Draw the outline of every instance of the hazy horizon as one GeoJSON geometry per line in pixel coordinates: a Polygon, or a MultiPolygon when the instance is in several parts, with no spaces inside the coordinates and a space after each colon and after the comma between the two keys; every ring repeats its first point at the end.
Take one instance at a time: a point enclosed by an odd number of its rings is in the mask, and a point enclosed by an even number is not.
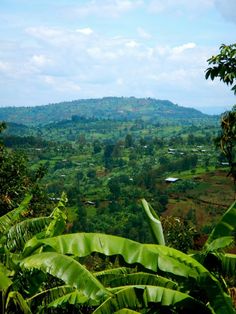
{"type": "MultiPolygon", "coordinates": [[[[0,109],[3,108],[15,108],[26,107],[31,108],[35,107],[51,105],[53,104],[54,105],[62,103],[68,103],[76,101],[92,99],[112,98],[112,97],[117,98],[121,98],[121,97],[125,98],[129,98],[134,97],[138,99],[143,99],[148,98],[150,97],[145,97],[125,96],[105,96],[103,97],[86,98],[67,100],[63,100],[59,102],[53,103],[48,103],[39,105],[29,106],[31,105],[19,106],[1,106],[0,109]]],[[[226,111],[231,110],[233,106],[232,106],[228,108],[224,107],[220,108],[200,108],[202,107],[196,108],[192,106],[183,106],[174,102],[169,99],[162,99],[151,97],[150,98],[158,100],[166,100],[171,102],[181,107],[192,108],[200,111],[203,113],[211,115],[219,115],[225,112],[226,111]]]]}

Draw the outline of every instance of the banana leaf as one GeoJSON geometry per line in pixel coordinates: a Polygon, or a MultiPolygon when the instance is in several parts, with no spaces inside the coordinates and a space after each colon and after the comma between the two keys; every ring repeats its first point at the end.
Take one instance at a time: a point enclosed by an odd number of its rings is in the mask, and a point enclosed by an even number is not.
{"type": "Polygon", "coordinates": [[[12,285],[12,281],[11,280],[6,274],[1,271],[0,272],[0,291],[4,290],[8,290],[6,289],[10,288],[8,287],[12,285]]]}
{"type": "Polygon", "coordinates": [[[68,293],[75,291],[75,288],[74,288],[69,285],[63,285],[61,286],[57,286],[53,288],[48,289],[40,292],[27,299],[27,303],[29,303],[29,304],[35,301],[36,299],[37,303],[44,303],[46,299],[46,303],[48,304],[52,302],[56,299],[68,293]]]}
{"type": "Polygon", "coordinates": [[[211,313],[213,312],[204,304],[191,297],[187,294],[178,291],[165,288],[161,287],[147,286],[129,286],[131,287],[126,287],[118,292],[113,296],[109,298],[98,307],[92,314],[110,314],[125,308],[135,310],[147,309],[155,303],[156,305],[155,309],[163,307],[172,307],[176,309],[187,310],[193,314],[202,313],[200,314],[211,313]]]}
{"type": "Polygon", "coordinates": [[[234,313],[229,295],[224,292],[219,282],[207,269],[194,259],[187,255],[179,251],[172,248],[160,245],[148,244],[143,244],[124,238],[110,235],[87,233],[78,233],[76,234],[69,234],[41,240],[31,243],[26,244],[26,252],[32,254],[39,245],[45,246],[47,250],[51,249],[62,254],[68,254],[83,257],[95,252],[103,253],[107,256],[114,255],[122,255],[127,264],[132,264],[139,263],[144,267],[155,272],[160,271],[195,280],[198,286],[205,291],[206,296],[207,296],[212,307],[217,314],[228,313],[234,313]]]}
{"type": "MultiPolygon", "coordinates": [[[[16,306],[17,307],[19,306],[21,313],[26,314],[32,314],[31,310],[26,301],[20,293],[16,291],[10,291],[7,297],[6,306],[6,311],[12,301],[16,306]]],[[[8,313],[8,312],[7,310],[6,313],[8,313]]],[[[11,312],[9,312],[9,313],[13,313],[11,312]]]]}
{"type": "Polygon", "coordinates": [[[138,272],[138,273],[129,274],[117,275],[110,277],[108,281],[108,277],[104,283],[104,278],[100,276],[95,275],[104,286],[114,287],[126,285],[145,285],[160,286],[172,289],[177,289],[178,285],[176,283],[169,279],[156,275],[142,272],[138,272]]]}
{"type": "Polygon", "coordinates": [[[65,229],[67,217],[65,213],[64,212],[65,206],[67,202],[68,201],[65,193],[63,192],[60,200],[57,205],[54,209],[50,216],[52,219],[52,220],[47,228],[45,233],[46,235],[46,237],[50,237],[62,234],[65,229]]]}
{"type": "Polygon", "coordinates": [[[84,294],[77,290],[73,291],[60,297],[51,302],[47,307],[49,308],[52,307],[57,308],[65,304],[77,305],[79,304],[81,305],[87,303],[89,300],[89,298],[84,295],[84,294]]]}
{"type": "Polygon", "coordinates": [[[236,273],[236,254],[225,253],[225,254],[216,255],[220,258],[222,269],[222,273],[227,276],[231,276],[235,277],[236,273]]]}
{"type": "Polygon", "coordinates": [[[204,251],[205,249],[206,251],[211,242],[222,237],[232,236],[233,233],[236,228],[236,200],[229,208],[225,213],[212,231],[207,240],[204,247],[204,251]]]}
{"type": "Polygon", "coordinates": [[[20,264],[21,267],[28,269],[38,269],[46,273],[48,273],[64,281],[66,284],[76,288],[82,292],[86,296],[94,300],[100,299],[101,297],[106,296],[110,294],[100,282],[82,265],[71,257],[67,256],[54,252],[46,252],[44,253],[36,254],[29,257],[23,260],[20,264]]]}
{"type": "Polygon", "coordinates": [[[152,207],[148,203],[145,199],[142,199],[141,201],[145,212],[147,216],[149,225],[151,229],[153,235],[158,244],[163,245],[165,245],[165,241],[163,231],[161,222],[158,216],[152,207]]]}
{"type": "Polygon", "coordinates": [[[18,250],[23,249],[26,242],[30,240],[33,236],[44,231],[47,226],[49,225],[53,218],[49,217],[39,217],[37,218],[30,218],[16,224],[10,228],[7,234],[7,246],[9,250],[13,250],[17,249],[18,250]]]}
{"type": "Polygon", "coordinates": [[[12,226],[20,219],[22,213],[26,210],[29,203],[32,198],[32,195],[27,195],[17,208],[0,217],[0,233],[5,234],[10,228],[12,226]]]}
{"type": "MultiPolygon", "coordinates": [[[[224,237],[217,238],[213,240],[209,243],[205,245],[205,252],[206,254],[210,252],[215,252],[221,249],[223,249],[231,245],[234,241],[234,237],[232,236],[222,236],[224,237]]],[[[204,253],[204,249],[203,252],[201,253],[204,253]]]]}

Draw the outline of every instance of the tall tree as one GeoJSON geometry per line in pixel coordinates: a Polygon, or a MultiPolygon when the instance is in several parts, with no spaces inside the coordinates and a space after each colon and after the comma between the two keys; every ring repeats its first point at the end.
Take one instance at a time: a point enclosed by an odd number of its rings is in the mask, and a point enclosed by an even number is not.
{"type": "MultiPolygon", "coordinates": [[[[29,185],[29,179],[27,175],[26,158],[22,154],[16,153],[10,150],[6,149],[2,143],[0,143],[0,187],[1,185],[0,194],[0,213],[1,215],[6,213],[10,210],[15,207],[25,194],[29,185]]],[[[0,123],[0,134],[6,127],[5,123],[0,123]]]]}
{"type": "MultiPolygon", "coordinates": [[[[216,78],[218,78],[228,85],[232,86],[232,90],[236,96],[236,44],[228,45],[220,45],[220,52],[218,55],[214,56],[207,60],[210,66],[206,71],[206,80],[210,77],[213,81],[216,78]]],[[[222,132],[219,138],[220,145],[223,152],[228,160],[230,166],[230,170],[229,174],[231,174],[234,180],[234,183],[236,183],[236,106],[234,106],[232,110],[224,114],[221,121],[221,128],[222,132]]]]}
{"type": "MultiPolygon", "coordinates": [[[[40,185],[40,181],[44,175],[46,170],[44,166],[41,165],[37,170],[33,172],[29,170],[29,167],[27,157],[20,152],[12,150],[7,148],[0,141],[0,215],[5,214],[10,211],[14,208],[17,207],[24,197],[26,193],[30,192],[33,196],[31,203],[31,212],[35,214],[40,212],[42,215],[42,207],[46,213],[51,206],[49,200],[44,188],[40,185]]],[[[6,124],[0,121],[0,134],[6,128],[6,124]]]]}

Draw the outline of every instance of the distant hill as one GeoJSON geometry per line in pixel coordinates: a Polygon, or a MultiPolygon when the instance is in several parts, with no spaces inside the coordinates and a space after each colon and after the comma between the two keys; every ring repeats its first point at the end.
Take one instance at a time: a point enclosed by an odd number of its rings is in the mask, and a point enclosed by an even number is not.
{"type": "Polygon", "coordinates": [[[212,116],[207,115],[195,109],[183,107],[166,100],[160,100],[149,98],[121,97],[107,97],[99,99],[93,99],[77,100],[69,102],[63,102],[59,103],[33,107],[10,107],[0,108],[0,121],[12,122],[27,125],[43,125],[79,117],[102,119],[127,120],[141,119],[152,122],[157,122],[165,120],[186,120],[186,121],[202,119],[212,119],[212,116]]]}

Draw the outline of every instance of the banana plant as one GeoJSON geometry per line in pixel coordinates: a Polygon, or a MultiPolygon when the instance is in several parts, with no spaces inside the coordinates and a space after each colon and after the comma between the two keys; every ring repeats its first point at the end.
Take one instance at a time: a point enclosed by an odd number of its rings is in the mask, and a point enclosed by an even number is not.
{"type": "MultiPolygon", "coordinates": [[[[211,256],[215,257],[216,263],[220,264],[220,269],[223,274],[229,276],[235,276],[236,270],[236,254],[228,254],[224,251],[232,244],[235,244],[235,240],[234,235],[236,228],[236,203],[235,201],[223,215],[219,221],[213,229],[204,245],[202,250],[194,255],[200,262],[204,264],[206,260],[210,258],[211,256]]],[[[212,257],[211,261],[214,263],[214,259],[212,257]]]]}
{"type": "MultiPolygon", "coordinates": [[[[3,237],[9,239],[10,245],[3,241],[3,246],[8,255],[13,254],[16,267],[3,281],[2,294],[5,298],[5,305],[3,313],[7,313],[8,307],[15,304],[24,313],[46,313],[51,308],[59,308],[71,304],[79,308],[85,307],[94,309],[94,313],[136,313],[148,310],[157,312],[167,307],[176,312],[181,311],[197,313],[235,313],[229,296],[215,276],[205,267],[195,259],[188,255],[164,245],[164,237],[158,219],[145,201],[143,203],[147,214],[152,220],[153,231],[156,235],[156,240],[163,244],[143,244],[124,238],[110,235],[91,233],[82,233],[61,235],[64,229],[66,217],[63,211],[66,200],[65,198],[58,205],[51,215],[40,220],[34,219],[30,221],[16,221],[15,226],[12,220],[8,220],[9,224],[5,223],[3,237]],[[94,254],[96,252],[105,256],[121,256],[126,266],[93,273],[87,270],[85,266],[80,263],[81,258],[94,254]],[[17,271],[21,274],[31,274],[30,285],[35,279],[38,284],[36,289],[18,290],[15,282],[17,271]],[[53,285],[46,283],[47,278],[53,278],[53,285]],[[17,242],[13,235],[19,235],[23,239],[17,242]],[[203,296],[197,296],[196,291],[204,292],[203,296]]],[[[232,272],[232,263],[229,257],[223,261],[232,272]]],[[[219,246],[216,242],[215,247],[219,246]]]]}
{"type": "Polygon", "coordinates": [[[157,244],[165,245],[165,242],[164,235],[161,222],[158,216],[154,210],[148,202],[144,199],[141,200],[145,212],[147,217],[147,220],[149,224],[151,230],[154,237],[157,242],[157,244]]]}
{"type": "MultiPolygon", "coordinates": [[[[190,294],[197,288],[205,291],[205,296],[207,296],[207,301],[215,313],[234,313],[229,295],[223,290],[218,280],[202,265],[193,258],[175,249],[161,245],[149,244],[143,244],[124,238],[110,235],[89,233],[77,233],[58,236],[45,239],[41,239],[30,242],[25,246],[25,251],[29,256],[24,259],[21,263],[22,267],[29,268],[37,268],[45,271],[47,267],[54,269],[53,264],[46,259],[52,255],[59,258],[65,255],[74,256],[78,258],[84,257],[96,252],[107,256],[118,255],[122,256],[124,260],[127,264],[138,264],[145,268],[147,272],[164,273],[168,276],[172,276],[177,279],[181,284],[184,280],[188,280],[192,286],[192,292],[189,284],[190,294]]],[[[96,295],[106,295],[101,288],[100,294],[97,291],[96,295]]],[[[58,271],[57,275],[63,273],[63,268],[58,271]]],[[[75,286],[79,289],[79,285],[75,286]]],[[[180,285],[177,289],[181,289],[180,285]]]]}
{"type": "MultiPolygon", "coordinates": [[[[19,263],[23,257],[21,253],[22,253],[25,243],[32,238],[43,238],[47,236],[55,235],[61,233],[65,224],[65,215],[61,209],[65,206],[66,199],[63,194],[58,206],[54,210],[51,215],[47,217],[25,218],[25,213],[27,212],[32,196],[28,194],[18,207],[0,218],[0,285],[0,289],[2,313],[8,313],[9,307],[15,306],[16,308],[20,308],[23,313],[30,313],[30,307],[20,292],[18,291],[19,287],[19,279],[24,273],[19,267],[19,263]]],[[[39,280],[36,286],[40,286],[41,281],[39,280]]],[[[31,283],[35,282],[32,277],[31,283]]]]}

